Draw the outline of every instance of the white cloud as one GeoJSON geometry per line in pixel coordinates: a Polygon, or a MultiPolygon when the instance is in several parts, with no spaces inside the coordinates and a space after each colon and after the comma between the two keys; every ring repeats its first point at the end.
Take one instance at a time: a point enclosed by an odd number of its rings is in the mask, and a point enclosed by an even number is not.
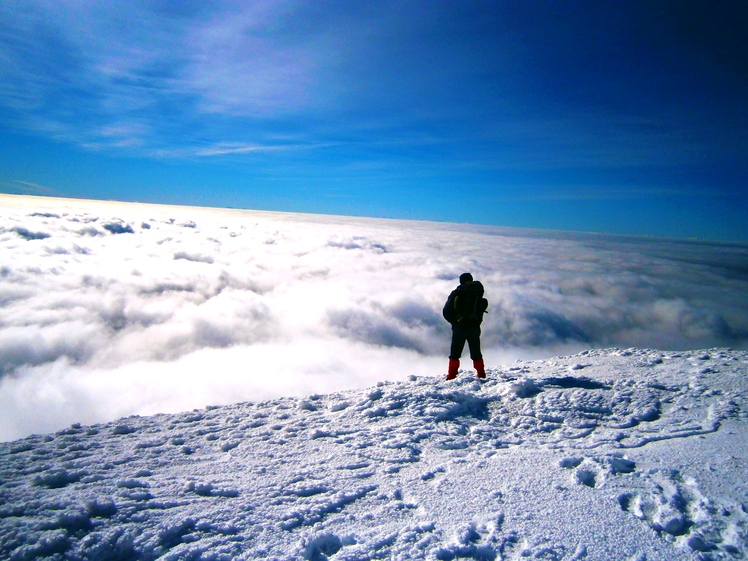
{"type": "Polygon", "coordinates": [[[440,316],[443,302],[461,272],[470,271],[485,284],[490,303],[482,340],[487,361],[493,364],[606,346],[678,349],[718,346],[748,347],[746,258],[742,247],[423,223],[3,196],[0,223],[0,420],[4,439],[80,421],[91,422],[125,414],[180,410],[210,404],[364,386],[382,379],[400,379],[412,373],[441,375],[448,352],[450,329],[440,316]]]}
{"type": "MultiPolygon", "coordinates": [[[[293,2],[275,1],[213,5],[180,14],[138,1],[124,6],[83,2],[59,4],[42,1],[29,2],[23,9],[0,5],[0,21],[4,29],[0,36],[0,103],[14,109],[17,120],[24,126],[96,149],[108,147],[141,147],[148,153],[191,154],[184,141],[174,144],[201,113],[212,115],[202,126],[210,128],[217,115],[233,119],[237,116],[264,117],[295,113],[314,102],[321,88],[319,71],[331,48],[315,38],[316,31],[298,25],[293,2]]],[[[234,147],[233,152],[254,151],[254,147],[246,142],[234,147]]]]}

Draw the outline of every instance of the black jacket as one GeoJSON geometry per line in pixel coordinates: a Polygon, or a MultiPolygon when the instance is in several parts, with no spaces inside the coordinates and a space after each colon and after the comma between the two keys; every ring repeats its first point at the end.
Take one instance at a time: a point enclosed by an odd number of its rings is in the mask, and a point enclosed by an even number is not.
{"type": "Polygon", "coordinates": [[[488,302],[483,296],[484,291],[483,286],[479,281],[473,281],[461,285],[451,292],[443,308],[443,317],[451,324],[458,324],[465,327],[479,326],[488,307],[488,302]]]}

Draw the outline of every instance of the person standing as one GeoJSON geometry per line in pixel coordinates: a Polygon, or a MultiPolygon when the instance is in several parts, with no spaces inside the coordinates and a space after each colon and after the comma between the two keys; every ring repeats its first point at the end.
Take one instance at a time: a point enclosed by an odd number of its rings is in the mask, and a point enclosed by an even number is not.
{"type": "Polygon", "coordinates": [[[482,379],[486,377],[485,368],[480,346],[481,324],[489,303],[484,296],[484,287],[479,281],[475,281],[470,273],[463,273],[459,278],[460,285],[451,292],[443,308],[443,317],[452,325],[452,336],[448,369],[446,379],[451,380],[457,377],[460,364],[460,358],[466,342],[469,348],[470,355],[477,373],[477,377],[482,379]]]}

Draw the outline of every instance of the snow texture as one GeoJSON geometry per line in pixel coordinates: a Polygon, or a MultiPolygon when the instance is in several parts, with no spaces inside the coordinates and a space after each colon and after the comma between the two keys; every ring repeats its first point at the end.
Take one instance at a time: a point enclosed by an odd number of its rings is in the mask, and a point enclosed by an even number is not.
{"type": "Polygon", "coordinates": [[[12,560],[218,560],[241,559],[366,560],[380,559],[483,560],[692,560],[745,559],[748,554],[748,377],[748,352],[723,349],[683,352],[612,348],[489,369],[486,382],[465,371],[452,383],[437,377],[411,376],[402,382],[383,382],[369,388],[207,408],[179,414],[128,417],[94,426],[75,424],[54,434],[36,435],[0,445],[0,558],[12,560]]]}

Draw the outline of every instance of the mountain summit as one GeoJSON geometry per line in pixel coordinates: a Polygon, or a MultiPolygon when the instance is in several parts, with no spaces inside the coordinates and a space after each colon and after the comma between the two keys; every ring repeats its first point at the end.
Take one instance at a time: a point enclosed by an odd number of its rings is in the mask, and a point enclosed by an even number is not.
{"type": "Polygon", "coordinates": [[[485,383],[463,371],[455,382],[412,376],[408,382],[382,383],[369,389],[210,408],[179,414],[124,418],[112,423],[81,426],[0,445],[0,557],[13,560],[288,559],[324,560],[405,559],[572,559],[665,560],[742,559],[748,554],[747,471],[748,353],[723,349],[678,353],[636,349],[608,349],[490,369],[485,383]]]}

